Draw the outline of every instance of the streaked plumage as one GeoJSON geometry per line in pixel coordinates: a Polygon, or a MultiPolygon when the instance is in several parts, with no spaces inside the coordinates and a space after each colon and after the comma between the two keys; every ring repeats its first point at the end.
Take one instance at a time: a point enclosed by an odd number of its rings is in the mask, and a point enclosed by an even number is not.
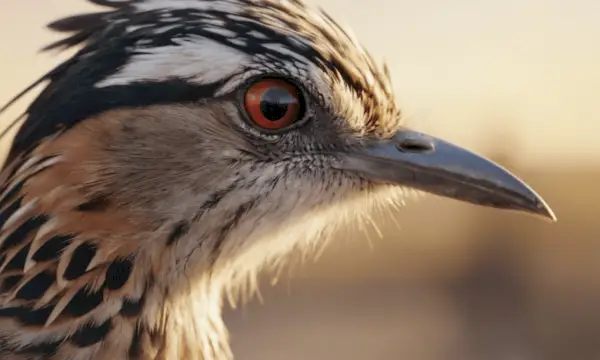
{"type": "MultiPolygon", "coordinates": [[[[364,148],[373,141],[386,141],[402,128],[388,73],[352,37],[325,14],[294,0],[139,0],[123,1],[91,0],[110,10],[62,19],[50,25],[51,29],[73,33],[46,49],[65,48],[82,45],[81,51],[39,80],[50,82],[27,110],[2,173],[0,203],[0,353],[2,359],[98,360],[105,359],[230,359],[227,332],[220,317],[222,296],[253,285],[256,273],[265,266],[282,262],[283,256],[295,248],[308,249],[320,245],[332,227],[345,217],[359,215],[376,202],[390,203],[402,197],[401,181],[388,175],[375,179],[361,173],[364,164],[359,160],[343,162],[338,155],[364,148]],[[250,123],[239,101],[246,88],[265,76],[283,78],[301,90],[303,116],[283,131],[263,131],[250,123]]],[[[498,207],[511,207],[549,215],[549,211],[539,199],[510,182],[511,204],[497,196],[464,199],[498,207]]],[[[413,140],[408,139],[405,151],[434,151],[413,140]]],[[[460,191],[435,189],[436,193],[457,198],[460,191]]]]}

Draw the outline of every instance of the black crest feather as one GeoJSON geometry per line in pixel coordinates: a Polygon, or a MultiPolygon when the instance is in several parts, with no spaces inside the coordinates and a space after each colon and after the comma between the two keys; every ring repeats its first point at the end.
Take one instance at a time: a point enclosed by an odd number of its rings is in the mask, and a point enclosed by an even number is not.
{"type": "MultiPolygon", "coordinates": [[[[49,29],[59,32],[72,32],[72,35],[43,47],[40,51],[61,50],[65,50],[69,48],[83,44],[96,34],[103,31],[109,24],[106,18],[112,11],[99,12],[83,14],[71,16],[54,21],[47,25],[49,29]]],[[[0,115],[13,105],[20,99],[35,88],[46,81],[51,81],[58,77],[65,68],[65,63],[59,65],[39,78],[8,101],[5,105],[0,108],[0,115]]],[[[90,0],[86,0],[89,2],[99,6],[108,7],[116,10],[131,6],[131,1],[90,0]]],[[[25,118],[26,113],[24,113],[9,124],[0,134],[0,139],[4,138],[8,132],[16,126],[19,122],[25,118]]]]}

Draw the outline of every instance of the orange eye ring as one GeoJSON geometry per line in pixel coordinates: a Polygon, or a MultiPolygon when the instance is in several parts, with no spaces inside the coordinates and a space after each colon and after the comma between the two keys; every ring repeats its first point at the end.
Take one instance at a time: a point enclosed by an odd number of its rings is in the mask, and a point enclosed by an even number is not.
{"type": "Polygon", "coordinates": [[[271,78],[267,78],[258,81],[250,86],[247,90],[244,96],[244,106],[249,118],[253,124],[260,128],[268,130],[280,130],[291,125],[300,118],[303,106],[302,100],[302,96],[298,88],[294,85],[281,79],[271,78]]]}

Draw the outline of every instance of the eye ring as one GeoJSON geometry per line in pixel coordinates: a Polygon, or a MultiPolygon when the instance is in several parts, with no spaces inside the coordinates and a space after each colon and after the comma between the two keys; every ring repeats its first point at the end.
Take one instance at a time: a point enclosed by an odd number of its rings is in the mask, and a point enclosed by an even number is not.
{"type": "Polygon", "coordinates": [[[255,127],[268,132],[279,131],[288,128],[296,123],[304,117],[306,106],[304,97],[299,87],[291,82],[284,79],[273,77],[265,77],[253,82],[247,87],[243,95],[243,106],[249,120],[255,127]]]}

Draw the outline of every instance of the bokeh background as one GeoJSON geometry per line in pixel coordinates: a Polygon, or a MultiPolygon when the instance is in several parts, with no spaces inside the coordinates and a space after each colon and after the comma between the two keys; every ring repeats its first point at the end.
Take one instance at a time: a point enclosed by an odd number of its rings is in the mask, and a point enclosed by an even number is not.
{"type": "MultiPolygon", "coordinates": [[[[412,127],[440,136],[492,157],[522,177],[539,191],[554,209],[560,221],[554,225],[533,217],[481,208],[429,196],[398,211],[377,215],[374,226],[345,229],[316,262],[298,263],[272,287],[267,280],[261,288],[262,301],[255,300],[241,308],[225,312],[238,360],[308,359],[321,360],[403,359],[426,360],[533,360],[600,359],[600,91],[600,0],[514,0],[492,1],[466,0],[368,0],[311,0],[348,25],[375,56],[388,62],[406,119],[412,127]]],[[[36,54],[39,48],[57,37],[42,26],[55,18],[92,8],[82,0],[0,0],[0,104],[4,102],[69,54],[36,54]]],[[[12,120],[32,97],[28,97],[2,117],[2,127],[12,120]]]]}

